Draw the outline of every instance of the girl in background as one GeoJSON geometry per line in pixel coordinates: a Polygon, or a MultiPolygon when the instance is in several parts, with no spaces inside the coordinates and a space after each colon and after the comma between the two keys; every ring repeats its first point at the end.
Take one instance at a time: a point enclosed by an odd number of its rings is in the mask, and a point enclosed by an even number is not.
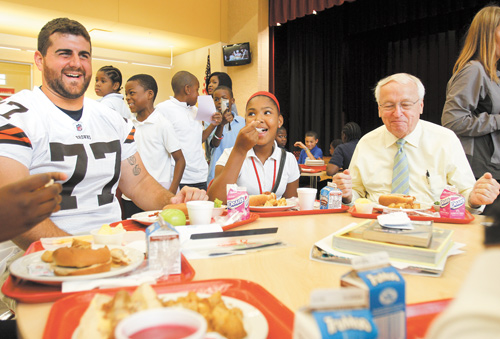
{"type": "Polygon", "coordinates": [[[254,195],[274,191],[278,198],[284,197],[288,198],[297,196],[297,191],[300,174],[295,157],[290,153],[278,147],[275,140],[278,128],[283,125],[283,118],[280,112],[278,101],[272,93],[262,91],[253,94],[247,102],[246,111],[246,126],[241,129],[237,137],[234,147],[225,150],[216,165],[214,181],[207,192],[211,200],[217,198],[227,203],[226,184],[235,184],[246,187],[249,194],[254,195]],[[282,167],[280,180],[280,167],[282,167]]]}
{"type": "Polygon", "coordinates": [[[122,83],[122,75],[119,69],[112,66],[102,66],[96,74],[95,93],[99,96],[104,98],[97,100],[116,111],[125,118],[131,119],[132,115],[128,106],[125,102],[123,96],[120,92],[122,83]]]}

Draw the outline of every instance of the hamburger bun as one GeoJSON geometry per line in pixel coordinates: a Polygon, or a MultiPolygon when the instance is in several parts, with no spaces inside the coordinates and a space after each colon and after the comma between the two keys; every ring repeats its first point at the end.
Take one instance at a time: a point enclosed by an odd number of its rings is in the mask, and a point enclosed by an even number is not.
{"type": "Polygon", "coordinates": [[[56,276],[73,276],[93,274],[108,272],[111,270],[111,258],[108,262],[97,264],[91,265],[86,267],[78,268],[74,267],[70,267],[54,266],[54,272],[56,276]]]}
{"type": "Polygon", "coordinates": [[[52,256],[54,261],[55,265],[65,267],[70,267],[79,268],[86,267],[97,264],[102,264],[110,262],[111,256],[110,252],[107,246],[97,249],[84,248],[70,247],[66,247],[60,248],[54,251],[52,256]]]}
{"type": "Polygon", "coordinates": [[[415,200],[415,197],[409,195],[399,194],[388,194],[384,195],[379,196],[379,204],[384,206],[388,206],[392,204],[413,204],[415,200]]]}

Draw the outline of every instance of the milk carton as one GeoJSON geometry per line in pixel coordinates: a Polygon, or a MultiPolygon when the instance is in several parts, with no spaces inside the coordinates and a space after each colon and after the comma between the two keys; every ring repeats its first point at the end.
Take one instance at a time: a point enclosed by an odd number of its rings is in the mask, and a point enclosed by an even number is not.
{"type": "Polygon", "coordinates": [[[146,228],[147,255],[148,261],[148,265],[150,269],[159,271],[163,276],[167,276],[170,274],[181,274],[181,249],[179,237],[179,233],[169,224],[160,217],[158,221],[146,228]]]}
{"type": "Polygon", "coordinates": [[[322,189],[320,193],[320,209],[340,209],[342,205],[342,191],[337,188],[336,184],[332,182],[328,182],[327,186],[322,189]]]}
{"type": "Polygon", "coordinates": [[[321,339],[328,338],[333,339],[366,338],[377,338],[377,329],[370,312],[368,309],[368,294],[363,290],[356,288],[345,288],[341,289],[334,289],[316,290],[311,293],[310,301],[310,305],[300,309],[295,313],[293,339],[321,339]]]}
{"type": "Polygon", "coordinates": [[[240,214],[240,218],[237,220],[246,220],[250,218],[249,201],[249,196],[247,192],[246,187],[239,187],[234,184],[228,184],[227,187],[227,202],[228,216],[231,216],[236,213],[240,214]]]}
{"type": "Polygon", "coordinates": [[[458,193],[457,189],[453,186],[447,185],[443,191],[440,197],[440,218],[450,218],[463,219],[465,216],[465,198],[458,193]]]}
{"type": "Polygon", "coordinates": [[[369,298],[369,309],[377,326],[379,338],[406,339],[405,289],[405,283],[403,278],[397,270],[389,264],[389,258],[386,252],[379,252],[365,256],[352,258],[353,271],[349,272],[341,277],[341,287],[356,287],[368,292],[369,298]]]}

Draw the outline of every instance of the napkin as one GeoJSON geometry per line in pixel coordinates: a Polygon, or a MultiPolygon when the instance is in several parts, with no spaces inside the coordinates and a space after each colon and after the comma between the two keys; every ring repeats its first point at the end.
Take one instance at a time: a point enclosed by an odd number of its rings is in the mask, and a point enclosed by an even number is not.
{"type": "Polygon", "coordinates": [[[407,229],[413,229],[413,225],[411,224],[411,220],[405,212],[394,212],[396,213],[384,214],[377,216],[378,221],[381,226],[390,228],[407,229]]]}

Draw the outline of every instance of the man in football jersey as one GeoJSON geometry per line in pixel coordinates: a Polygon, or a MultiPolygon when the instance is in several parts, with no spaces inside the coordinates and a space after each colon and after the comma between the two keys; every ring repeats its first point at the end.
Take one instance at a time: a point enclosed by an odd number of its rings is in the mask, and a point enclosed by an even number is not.
{"type": "Polygon", "coordinates": [[[65,18],[58,18],[47,23],[40,32],[38,38],[38,48],[35,54],[35,64],[42,73],[42,86],[30,90],[23,90],[0,103],[0,186],[6,185],[32,174],[47,172],[63,172],[69,177],[63,182],[61,210],[28,231],[15,238],[13,242],[26,249],[30,243],[43,237],[63,236],[98,228],[103,224],[120,220],[121,210],[115,195],[117,186],[140,207],[145,210],[157,210],[169,203],[178,203],[190,200],[207,200],[205,191],[187,187],[183,189],[175,196],[155,181],[146,170],[136,149],[133,124],[112,110],[93,100],[83,98],[92,76],[90,36],[84,26],[76,21],[65,18]]]}

